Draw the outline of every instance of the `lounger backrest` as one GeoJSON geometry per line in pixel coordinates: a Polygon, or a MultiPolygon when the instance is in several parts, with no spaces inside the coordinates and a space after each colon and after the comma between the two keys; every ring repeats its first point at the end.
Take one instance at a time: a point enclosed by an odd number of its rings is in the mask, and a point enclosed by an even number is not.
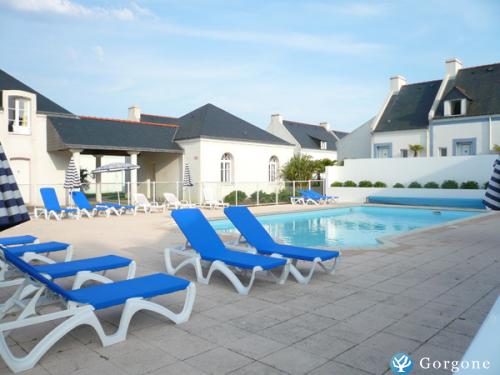
{"type": "Polygon", "coordinates": [[[80,209],[84,209],[91,210],[94,208],[93,207],[88,200],[84,193],[80,191],[75,191],[71,193],[73,201],[77,206],[80,209]]]}
{"type": "Polygon", "coordinates": [[[174,204],[180,203],[177,197],[172,193],[163,193],[164,197],[167,202],[174,204]]]}
{"type": "Polygon", "coordinates": [[[58,212],[61,211],[61,208],[54,188],[50,187],[46,187],[44,188],[40,188],[40,192],[45,208],[50,211],[54,211],[58,212]]]}
{"type": "Polygon", "coordinates": [[[313,190],[308,190],[308,192],[309,196],[315,199],[319,199],[322,198],[322,195],[317,192],[313,190]]]}
{"type": "Polygon", "coordinates": [[[193,248],[203,256],[206,255],[212,255],[217,253],[226,251],[224,244],[208,221],[206,219],[200,210],[196,208],[187,208],[185,209],[181,209],[173,210],[171,215],[193,248]]]}
{"type": "Polygon", "coordinates": [[[233,224],[250,245],[258,249],[269,248],[275,244],[274,240],[261,224],[250,211],[247,207],[241,206],[232,206],[224,209],[224,212],[233,224]]]}
{"type": "Polygon", "coordinates": [[[42,283],[46,285],[48,289],[49,289],[55,293],[60,295],[67,299],[71,299],[68,292],[58,285],[52,281],[48,279],[43,276],[31,265],[12,253],[8,249],[4,248],[0,250],[2,250],[5,258],[9,263],[17,268],[22,272],[29,275],[33,279],[42,283]]]}
{"type": "Polygon", "coordinates": [[[136,193],[134,196],[134,200],[136,204],[143,206],[149,206],[150,204],[150,203],[144,194],[140,193],[136,193]]]}
{"type": "Polygon", "coordinates": [[[213,189],[211,188],[205,187],[204,189],[203,187],[203,192],[204,200],[207,202],[213,202],[217,200],[215,197],[215,193],[213,189]]]}

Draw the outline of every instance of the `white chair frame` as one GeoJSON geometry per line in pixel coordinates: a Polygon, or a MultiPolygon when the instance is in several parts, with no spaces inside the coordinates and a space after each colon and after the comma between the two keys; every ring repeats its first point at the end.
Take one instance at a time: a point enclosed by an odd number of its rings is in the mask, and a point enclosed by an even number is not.
{"type": "Polygon", "coordinates": [[[103,346],[108,346],[125,340],[132,317],[140,310],[152,311],[169,319],[178,324],[185,322],[189,319],[195,301],[196,287],[192,282],[187,288],[183,309],[178,313],[156,303],[140,298],[131,298],[126,301],[117,330],[112,335],[107,335],[95,313],[94,307],[90,305],[77,303],[73,301],[66,301],[51,291],[47,290],[46,286],[27,277],[15,292],[14,296],[19,298],[26,288],[35,283],[33,295],[29,301],[20,305],[21,312],[17,319],[9,322],[0,322],[0,355],[10,369],[15,373],[33,368],[40,359],[58,340],[77,327],[83,325],[89,325],[95,330],[100,339],[103,346]],[[66,319],[49,332],[28,354],[22,357],[16,357],[9,348],[6,339],[13,330],[53,321],[59,319],[66,319]],[[37,311],[37,306],[46,305],[49,300],[52,305],[61,305],[61,311],[51,312],[44,314],[37,311]]]}
{"type": "Polygon", "coordinates": [[[211,262],[205,261],[201,258],[200,254],[186,245],[176,248],[165,248],[164,254],[166,269],[169,274],[174,275],[181,269],[188,265],[192,265],[196,273],[197,281],[202,284],[208,284],[213,273],[217,271],[223,274],[232,284],[238,293],[244,295],[248,294],[254,283],[257,272],[264,272],[273,278],[277,283],[281,285],[285,283],[288,277],[290,270],[289,260],[284,266],[280,276],[276,276],[269,270],[265,271],[259,266],[254,267],[251,271],[246,269],[241,269],[237,267],[233,267],[226,264],[222,261],[215,261],[211,262]],[[180,256],[184,258],[177,266],[174,266],[172,260],[172,254],[180,256]],[[244,274],[241,276],[248,276],[250,273],[246,286],[235,273],[244,274]],[[209,266],[209,269],[206,276],[203,275],[203,265],[209,266]]]}

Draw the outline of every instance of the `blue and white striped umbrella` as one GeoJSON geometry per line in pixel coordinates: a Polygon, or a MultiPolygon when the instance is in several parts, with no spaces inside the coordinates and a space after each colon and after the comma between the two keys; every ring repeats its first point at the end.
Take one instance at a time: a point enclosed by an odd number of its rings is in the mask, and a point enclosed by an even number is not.
{"type": "Polygon", "coordinates": [[[71,191],[79,190],[81,186],[81,183],[80,176],[73,158],[71,158],[65,174],[64,189],[71,191]]]}
{"type": "Polygon", "coordinates": [[[0,231],[27,221],[30,219],[28,212],[23,200],[3,149],[2,145],[0,143],[0,231]]]}
{"type": "Polygon", "coordinates": [[[183,182],[183,186],[186,187],[190,187],[194,186],[192,182],[189,166],[186,162],[184,170],[183,182]]]}
{"type": "Polygon", "coordinates": [[[493,173],[489,182],[488,181],[488,185],[483,202],[486,207],[493,210],[500,210],[500,154],[495,161],[493,169],[493,173]]]}

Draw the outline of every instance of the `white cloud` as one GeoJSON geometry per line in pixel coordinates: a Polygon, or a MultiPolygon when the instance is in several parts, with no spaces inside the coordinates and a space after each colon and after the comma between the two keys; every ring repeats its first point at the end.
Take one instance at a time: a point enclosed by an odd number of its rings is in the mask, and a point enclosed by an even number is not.
{"type": "Polygon", "coordinates": [[[94,52],[96,56],[99,61],[104,61],[104,50],[102,46],[98,45],[94,47],[94,52]]]}
{"type": "Polygon", "coordinates": [[[125,21],[129,21],[135,19],[137,15],[145,15],[150,11],[132,2],[130,8],[125,7],[121,8],[90,7],[76,2],[72,0],[0,0],[0,4],[19,11],[41,13],[49,13],[77,17],[100,18],[112,18],[125,21]]]}

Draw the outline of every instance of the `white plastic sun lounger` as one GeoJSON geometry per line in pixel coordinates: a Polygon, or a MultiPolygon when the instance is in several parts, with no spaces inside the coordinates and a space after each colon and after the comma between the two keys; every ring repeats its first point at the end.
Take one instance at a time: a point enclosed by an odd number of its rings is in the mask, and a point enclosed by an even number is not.
{"type": "Polygon", "coordinates": [[[141,310],[148,310],[159,314],[179,324],[188,320],[192,310],[195,298],[195,285],[189,281],[168,275],[159,273],[137,278],[68,291],[47,278],[32,266],[13,254],[7,249],[3,249],[5,260],[25,274],[25,279],[22,285],[17,289],[16,293],[22,293],[25,287],[29,285],[34,285],[36,290],[29,302],[14,321],[0,321],[0,355],[12,371],[18,372],[32,368],[53,345],[69,332],[79,326],[87,325],[93,328],[105,347],[125,340],[130,322],[135,313],[141,310]],[[32,327],[39,324],[50,322],[56,323],[60,319],[65,319],[56,325],[45,337],[41,339],[31,351],[22,357],[16,356],[10,349],[6,339],[11,331],[22,328],[32,327]],[[124,304],[119,326],[115,333],[107,335],[97,317],[95,311],[124,304]],[[179,291],[186,291],[185,303],[181,311],[177,314],[170,309],[148,300],[154,297],[174,293],[179,291]],[[44,312],[38,309],[39,303],[51,301],[54,306],[59,306],[59,311],[44,312]]]}

